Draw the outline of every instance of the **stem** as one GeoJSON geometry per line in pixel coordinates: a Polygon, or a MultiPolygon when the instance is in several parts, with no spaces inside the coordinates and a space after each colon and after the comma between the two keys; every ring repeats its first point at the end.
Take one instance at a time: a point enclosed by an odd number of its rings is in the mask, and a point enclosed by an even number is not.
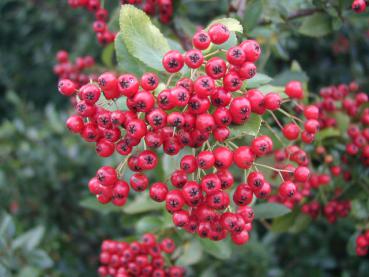
{"type": "Polygon", "coordinates": [[[289,170],[279,169],[266,165],[253,162],[255,163],[252,163],[256,166],[258,166],[270,169],[271,170],[281,172],[286,172],[290,173],[293,172],[289,170]]]}
{"type": "Polygon", "coordinates": [[[274,129],[273,131],[273,129],[269,124],[268,122],[264,121],[263,121],[265,125],[273,134],[280,142],[283,146],[285,146],[283,141],[281,137],[279,136],[277,132],[276,133],[274,129]]]}
{"type": "Polygon", "coordinates": [[[173,73],[172,75],[171,73],[167,81],[166,86],[168,88],[172,79],[176,73],[173,73]]]}
{"type": "Polygon", "coordinates": [[[215,50],[215,51],[208,54],[204,56],[204,59],[210,56],[218,53],[219,52],[221,51],[219,50],[215,50]]]}
{"type": "Polygon", "coordinates": [[[272,111],[268,110],[268,111],[272,116],[275,121],[280,128],[281,129],[283,129],[283,127],[279,120],[278,119],[272,111]]]}
{"type": "Polygon", "coordinates": [[[280,108],[277,110],[282,113],[288,117],[292,118],[293,119],[297,120],[302,123],[304,122],[299,118],[293,115],[292,115],[286,111],[280,108]]]}
{"type": "MultiPolygon", "coordinates": [[[[322,12],[323,10],[320,8],[309,8],[311,9],[306,9],[297,11],[289,15],[285,18],[285,21],[288,21],[296,19],[302,17],[308,16],[318,12],[322,12]]],[[[258,24],[261,25],[268,25],[273,23],[273,21],[269,19],[261,19],[258,24]]]]}

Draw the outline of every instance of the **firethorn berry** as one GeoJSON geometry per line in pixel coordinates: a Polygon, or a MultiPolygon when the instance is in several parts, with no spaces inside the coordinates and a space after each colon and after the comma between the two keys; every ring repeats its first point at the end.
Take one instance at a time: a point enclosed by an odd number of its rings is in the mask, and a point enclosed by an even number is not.
{"type": "Polygon", "coordinates": [[[230,134],[230,130],[226,127],[219,127],[213,131],[214,139],[217,141],[222,142],[228,138],[230,134]]]}
{"type": "Polygon", "coordinates": [[[266,94],[264,98],[264,105],[266,109],[273,111],[279,109],[281,104],[281,99],[280,95],[276,93],[271,92],[267,94],[266,94]]]}
{"type": "Polygon", "coordinates": [[[246,56],[246,61],[254,63],[255,62],[258,60],[261,54],[261,49],[259,44],[254,40],[246,40],[241,43],[240,46],[243,50],[246,56]]]}
{"type": "Polygon", "coordinates": [[[104,186],[113,186],[117,181],[118,180],[116,171],[113,167],[109,166],[104,166],[97,170],[96,175],[97,180],[104,186]]]}
{"type": "Polygon", "coordinates": [[[178,227],[183,227],[187,225],[189,223],[190,219],[189,213],[187,211],[181,210],[182,211],[177,211],[173,213],[172,218],[174,225],[178,227]]]}
{"type": "Polygon", "coordinates": [[[154,201],[161,202],[165,201],[166,197],[168,193],[168,188],[166,184],[159,182],[157,182],[151,185],[149,192],[150,196],[154,201]]]}
{"type": "Polygon", "coordinates": [[[310,119],[308,120],[304,123],[304,127],[307,132],[312,133],[314,134],[318,132],[319,128],[320,125],[318,121],[314,119],[310,119]]]}
{"type": "Polygon", "coordinates": [[[264,100],[264,96],[260,91],[256,89],[252,89],[247,92],[246,96],[250,103],[251,107],[251,111],[260,115],[264,114],[265,110],[266,110],[264,100]]]}
{"type": "Polygon", "coordinates": [[[237,73],[233,72],[230,72],[226,74],[223,79],[223,83],[224,87],[227,91],[234,92],[240,89],[242,85],[242,81],[237,73]]]}
{"type": "Polygon", "coordinates": [[[86,102],[87,104],[92,105],[96,103],[99,100],[100,96],[100,88],[97,86],[93,84],[86,84],[80,88],[79,93],[80,98],[86,102]]]}
{"type": "Polygon", "coordinates": [[[69,130],[74,133],[81,133],[84,129],[84,125],[85,125],[82,117],[77,115],[73,115],[69,117],[66,122],[66,125],[69,130]]]}
{"type": "Polygon", "coordinates": [[[235,163],[239,168],[246,169],[250,168],[255,159],[255,156],[253,152],[250,147],[246,146],[239,146],[234,152],[233,158],[235,163]]]}
{"type": "Polygon", "coordinates": [[[228,92],[222,88],[218,87],[214,90],[216,91],[211,95],[211,101],[212,105],[219,107],[224,107],[228,105],[231,102],[232,96],[230,92],[228,92]]]}
{"type": "Polygon", "coordinates": [[[141,173],[134,173],[130,178],[130,184],[133,190],[138,191],[143,191],[147,189],[149,182],[149,181],[146,175],[141,173]]]}
{"type": "Polygon", "coordinates": [[[234,193],[233,198],[234,203],[239,206],[244,206],[250,204],[253,198],[253,191],[249,185],[245,183],[238,185],[234,193]]]}
{"type": "Polygon", "coordinates": [[[201,51],[197,49],[194,49],[187,51],[184,56],[184,60],[187,66],[193,69],[199,68],[203,63],[204,62],[204,58],[201,51]]]}
{"type": "Polygon", "coordinates": [[[352,4],[352,10],[357,13],[361,13],[365,11],[367,5],[366,4],[365,0],[354,0],[352,4]]]}
{"type": "Polygon", "coordinates": [[[216,57],[212,57],[214,58],[209,59],[206,64],[205,69],[206,74],[213,79],[219,79],[225,76],[227,68],[225,61],[223,59],[216,57]]]}
{"type": "Polygon", "coordinates": [[[295,169],[294,174],[295,181],[300,182],[306,182],[308,179],[310,175],[310,171],[308,167],[304,166],[299,166],[295,169]]]}
{"type": "Polygon", "coordinates": [[[146,133],[147,132],[147,128],[145,122],[139,119],[134,119],[128,123],[126,127],[127,133],[128,134],[134,138],[138,138],[139,139],[143,137],[146,133]]]}
{"type": "Polygon", "coordinates": [[[208,32],[211,42],[215,44],[221,44],[225,42],[229,39],[230,35],[230,33],[228,29],[225,25],[218,23],[211,25],[208,32]]]}
{"type": "Polygon", "coordinates": [[[296,187],[295,184],[290,181],[286,181],[282,183],[279,188],[279,193],[281,197],[286,198],[291,198],[295,195],[296,191],[296,187]]]}
{"type": "Polygon", "coordinates": [[[215,174],[212,173],[204,176],[201,181],[201,187],[202,191],[208,194],[210,194],[213,192],[218,191],[221,187],[221,183],[219,177],[215,174]]]}
{"type": "Polygon", "coordinates": [[[256,191],[255,192],[255,196],[260,199],[266,199],[270,196],[271,192],[271,186],[268,182],[264,182],[260,190],[256,191]]]}
{"type": "Polygon", "coordinates": [[[319,117],[319,108],[317,106],[313,105],[309,105],[304,108],[304,116],[308,119],[313,119],[317,120],[319,117]]]}
{"type": "Polygon", "coordinates": [[[243,49],[239,46],[236,46],[232,47],[227,51],[226,58],[229,63],[236,66],[240,66],[244,63],[246,59],[246,55],[243,49]]]}
{"type": "Polygon", "coordinates": [[[249,238],[249,235],[247,231],[245,230],[244,230],[239,233],[232,233],[231,237],[233,242],[238,245],[242,245],[248,242],[249,238]]]}
{"type": "Polygon", "coordinates": [[[180,190],[173,190],[169,192],[168,193],[166,197],[166,209],[171,213],[178,211],[180,211],[185,203],[185,201],[180,190]]]}
{"type": "Polygon", "coordinates": [[[294,123],[289,123],[285,125],[282,130],[283,135],[289,140],[294,140],[298,138],[300,130],[298,126],[294,123]]]}
{"type": "Polygon", "coordinates": [[[154,73],[149,72],[144,74],[143,74],[140,81],[141,87],[145,90],[151,91],[156,89],[157,88],[159,84],[159,80],[158,76],[154,73]]]}
{"type": "Polygon", "coordinates": [[[133,96],[138,92],[139,88],[139,82],[135,76],[131,74],[124,74],[118,77],[118,90],[120,94],[128,97],[132,97],[133,96]]]}
{"type": "Polygon", "coordinates": [[[60,93],[66,96],[72,96],[76,91],[76,86],[74,82],[68,79],[63,79],[58,82],[58,89],[60,93]]]}
{"type": "Polygon", "coordinates": [[[290,81],[290,82],[286,84],[285,88],[285,92],[290,98],[294,98],[299,99],[303,98],[303,90],[301,82],[297,81],[290,81]]]}
{"type": "Polygon", "coordinates": [[[186,184],[187,180],[187,175],[185,171],[183,170],[177,170],[173,172],[170,179],[171,179],[171,182],[174,187],[181,188],[186,184]]]}
{"type": "Polygon", "coordinates": [[[173,102],[175,106],[181,107],[185,107],[188,103],[190,98],[190,94],[188,90],[183,87],[179,86],[177,86],[171,90],[171,94],[175,97],[173,97],[174,102],[173,102]]]}
{"type": "Polygon", "coordinates": [[[263,156],[267,154],[272,150],[273,144],[272,140],[267,136],[262,136],[255,138],[251,143],[251,149],[253,153],[257,156],[263,156]]]}
{"type": "Polygon", "coordinates": [[[212,78],[208,76],[201,76],[195,80],[194,85],[194,90],[197,96],[201,98],[204,98],[209,96],[213,94],[215,90],[215,84],[213,78],[212,78]]]}
{"type": "Polygon", "coordinates": [[[215,158],[213,153],[210,151],[202,151],[198,154],[197,159],[197,163],[198,167],[205,170],[209,169],[213,166],[215,162],[215,158]]]}
{"type": "Polygon", "coordinates": [[[230,167],[232,165],[233,161],[233,152],[226,147],[217,147],[213,152],[215,160],[214,165],[216,168],[221,169],[226,169],[230,167]]]}
{"type": "Polygon", "coordinates": [[[170,73],[175,73],[181,70],[184,64],[184,59],[182,55],[179,51],[175,50],[171,50],[165,54],[163,58],[162,63],[166,71],[170,73]]]}
{"type": "Polygon", "coordinates": [[[247,183],[253,191],[257,191],[261,189],[265,181],[265,179],[264,175],[260,172],[254,171],[249,174],[247,178],[247,183]]]}
{"type": "Polygon", "coordinates": [[[254,63],[250,62],[244,62],[236,71],[239,77],[243,80],[245,80],[250,79],[254,77],[256,73],[256,66],[254,63]]]}
{"type": "Polygon", "coordinates": [[[230,105],[229,110],[232,116],[232,122],[236,124],[241,124],[245,122],[250,116],[251,112],[251,106],[249,100],[245,97],[242,96],[234,98],[230,105]]]}
{"type": "Polygon", "coordinates": [[[97,142],[96,147],[96,151],[99,156],[103,157],[107,157],[111,156],[114,152],[115,148],[113,143],[108,141],[109,140],[103,139],[101,139],[97,142]]]}
{"type": "Polygon", "coordinates": [[[191,155],[185,155],[181,160],[180,165],[181,169],[185,171],[187,173],[193,173],[197,168],[197,161],[195,156],[191,155]]]}
{"type": "Polygon", "coordinates": [[[193,37],[192,42],[195,48],[199,49],[200,50],[204,50],[208,48],[211,42],[209,34],[205,31],[204,30],[197,32],[193,37]]]}

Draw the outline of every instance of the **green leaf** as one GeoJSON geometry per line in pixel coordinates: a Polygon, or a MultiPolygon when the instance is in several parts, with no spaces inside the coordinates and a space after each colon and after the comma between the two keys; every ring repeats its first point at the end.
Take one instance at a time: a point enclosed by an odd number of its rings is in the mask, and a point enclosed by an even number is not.
{"type": "Polygon", "coordinates": [[[301,82],[304,83],[308,81],[308,77],[305,72],[297,72],[290,70],[286,70],[274,77],[274,80],[269,84],[276,86],[282,86],[284,87],[289,81],[296,80],[301,82]]]}
{"type": "Polygon", "coordinates": [[[257,88],[260,91],[265,95],[271,92],[272,92],[276,93],[280,95],[282,99],[285,99],[289,97],[285,94],[285,88],[282,86],[275,86],[267,84],[257,88]]]}
{"type": "Polygon", "coordinates": [[[316,134],[316,141],[321,141],[328,138],[336,137],[340,136],[341,133],[340,130],[339,130],[335,128],[327,128],[320,131],[316,134]]]}
{"type": "Polygon", "coordinates": [[[5,237],[9,239],[14,236],[15,232],[15,226],[13,220],[11,216],[5,213],[4,213],[1,220],[0,227],[0,236],[5,237]]]}
{"type": "Polygon", "coordinates": [[[356,253],[356,239],[359,234],[359,232],[358,231],[353,234],[352,234],[347,242],[346,249],[347,249],[347,253],[351,256],[357,256],[356,253]]]}
{"type": "Polygon", "coordinates": [[[25,266],[27,267],[22,268],[20,272],[17,275],[17,277],[37,277],[41,275],[41,270],[34,267],[29,266],[25,266]]]}
{"type": "Polygon", "coordinates": [[[257,88],[263,85],[270,83],[273,79],[270,77],[264,74],[260,73],[256,73],[254,77],[246,81],[246,87],[249,89],[253,88],[257,88]]]}
{"type": "Polygon", "coordinates": [[[334,119],[335,117],[337,124],[338,122],[338,126],[337,126],[341,133],[341,134],[345,134],[351,121],[349,116],[348,115],[341,112],[336,112],[334,113],[333,114],[334,119]]]}
{"type": "Polygon", "coordinates": [[[104,65],[110,68],[113,67],[113,61],[114,49],[114,45],[112,44],[110,44],[106,46],[103,51],[102,54],[101,58],[104,65]]]}
{"type": "Polygon", "coordinates": [[[248,135],[256,136],[259,132],[262,120],[261,116],[257,115],[258,114],[251,113],[251,115],[249,119],[244,124],[240,125],[232,125],[229,127],[231,132],[230,137],[231,138],[238,137],[242,137],[248,135]]]}
{"type": "Polygon", "coordinates": [[[329,16],[323,13],[317,13],[310,16],[304,18],[302,24],[299,29],[299,32],[307,36],[316,37],[320,37],[326,35],[332,31],[331,21],[329,16]]]}
{"type": "Polygon", "coordinates": [[[147,212],[157,210],[159,210],[163,209],[163,205],[155,202],[150,199],[147,192],[137,195],[136,197],[133,201],[129,202],[123,207],[123,211],[128,214],[135,214],[147,212]]]}
{"type": "Polygon", "coordinates": [[[158,71],[164,71],[162,64],[162,59],[165,53],[169,51],[170,49],[168,42],[158,28],[152,24],[148,16],[141,10],[131,5],[123,5],[120,14],[120,28],[123,41],[127,48],[129,53],[146,65],[158,71]]]}
{"type": "Polygon", "coordinates": [[[201,259],[203,255],[203,248],[199,241],[195,239],[193,239],[183,245],[182,247],[183,249],[183,253],[176,262],[176,265],[189,266],[197,263],[202,260],[201,259]]]}
{"type": "Polygon", "coordinates": [[[27,257],[31,265],[41,268],[49,268],[53,265],[53,261],[52,260],[44,250],[43,250],[37,249],[39,250],[35,250],[29,253],[27,257]]]}
{"type": "Polygon", "coordinates": [[[126,46],[124,42],[124,39],[122,33],[118,33],[118,34],[115,39],[115,44],[116,56],[119,70],[123,72],[129,72],[134,74],[137,76],[141,76],[144,71],[145,65],[129,53],[126,46]]]}
{"type": "Polygon", "coordinates": [[[229,240],[216,241],[212,241],[208,239],[197,238],[200,242],[203,247],[204,251],[218,259],[225,260],[229,259],[230,258],[232,253],[231,249],[230,242],[229,240]]]}
{"type": "Polygon", "coordinates": [[[258,0],[255,0],[250,3],[247,3],[247,7],[243,18],[243,26],[244,28],[247,32],[248,33],[257,26],[257,25],[262,13],[263,7],[262,1],[258,0]]]}
{"type": "Polygon", "coordinates": [[[210,26],[216,23],[220,23],[226,26],[229,30],[229,31],[242,33],[243,32],[243,28],[240,22],[237,20],[233,18],[220,18],[222,19],[217,19],[212,21],[208,26],[206,29],[207,30],[208,30],[210,26]]]}
{"type": "Polygon", "coordinates": [[[266,219],[279,217],[284,215],[290,213],[291,210],[284,206],[284,205],[276,203],[265,203],[261,204],[258,204],[253,207],[255,215],[255,218],[262,219],[266,219]]]}
{"type": "Polygon", "coordinates": [[[24,233],[16,238],[12,243],[12,249],[14,250],[20,248],[22,248],[28,251],[31,251],[35,249],[40,243],[43,237],[45,230],[43,226],[38,226],[24,233]]]}
{"type": "Polygon", "coordinates": [[[278,217],[274,219],[271,227],[271,231],[276,232],[287,232],[288,230],[292,225],[296,217],[296,214],[294,213],[288,213],[288,214],[278,217]]]}
{"type": "Polygon", "coordinates": [[[142,234],[146,232],[153,232],[161,227],[163,222],[162,221],[158,216],[146,216],[144,217],[143,217],[138,221],[136,225],[136,229],[138,233],[142,234]]]}
{"type": "Polygon", "coordinates": [[[111,203],[106,204],[102,204],[95,198],[97,197],[87,197],[80,201],[79,204],[82,207],[93,210],[105,215],[112,212],[117,212],[121,211],[121,208],[116,206],[111,203]]]}

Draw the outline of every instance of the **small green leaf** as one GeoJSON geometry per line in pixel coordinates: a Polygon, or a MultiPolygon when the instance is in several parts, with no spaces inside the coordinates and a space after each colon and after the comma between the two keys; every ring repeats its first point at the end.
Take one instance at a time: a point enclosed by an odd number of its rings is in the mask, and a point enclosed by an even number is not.
{"type": "Polygon", "coordinates": [[[146,216],[144,217],[143,217],[138,221],[136,225],[136,229],[138,233],[142,234],[146,232],[153,232],[161,227],[163,222],[162,221],[158,216],[146,216]]]}
{"type": "Polygon", "coordinates": [[[29,266],[25,266],[25,267],[21,269],[21,270],[17,275],[17,277],[37,277],[41,275],[41,270],[37,268],[29,266]]]}
{"type": "Polygon", "coordinates": [[[321,141],[328,138],[337,137],[341,135],[340,130],[339,130],[335,128],[327,128],[320,131],[316,134],[316,141],[321,141]]]}
{"type": "Polygon", "coordinates": [[[233,18],[220,18],[222,19],[217,19],[212,21],[208,26],[206,29],[207,30],[208,30],[210,26],[216,23],[220,23],[226,26],[229,30],[229,31],[242,33],[243,32],[243,28],[240,22],[237,20],[233,18]]]}
{"type": "Polygon", "coordinates": [[[203,248],[199,241],[195,239],[192,239],[192,240],[186,243],[182,246],[183,250],[183,253],[176,262],[176,265],[188,266],[191,265],[198,263],[201,259],[203,255],[203,248]]]}
{"type": "Polygon", "coordinates": [[[146,65],[158,71],[164,71],[162,64],[162,59],[165,53],[170,50],[170,48],[167,40],[156,26],[152,24],[148,16],[141,10],[131,5],[122,5],[119,22],[123,41],[127,48],[129,53],[146,65]]]}
{"type": "Polygon", "coordinates": [[[289,213],[291,210],[284,206],[284,205],[276,203],[264,203],[262,204],[258,204],[253,207],[255,215],[255,218],[262,219],[266,219],[279,217],[289,213]]]}
{"type": "Polygon", "coordinates": [[[261,73],[256,73],[254,77],[248,80],[247,79],[246,86],[249,89],[253,88],[257,88],[263,85],[270,83],[273,79],[270,77],[266,75],[261,73]]]}
{"type": "Polygon", "coordinates": [[[95,198],[97,197],[87,197],[80,201],[79,204],[82,207],[93,210],[105,215],[112,212],[117,212],[121,211],[121,208],[113,205],[113,204],[110,203],[106,204],[102,204],[95,198]]]}
{"type": "Polygon", "coordinates": [[[248,33],[257,26],[257,24],[261,16],[263,10],[263,6],[262,1],[258,0],[255,0],[250,3],[247,3],[247,7],[243,18],[243,24],[244,28],[248,33]]]}
{"type": "Polygon", "coordinates": [[[329,16],[323,13],[317,13],[303,19],[302,25],[300,26],[299,31],[302,34],[313,37],[320,37],[326,35],[332,31],[331,21],[329,16]]]}
{"type": "Polygon", "coordinates": [[[118,34],[115,39],[115,44],[116,56],[119,70],[123,72],[129,72],[136,75],[136,76],[140,76],[145,70],[145,65],[129,53],[126,46],[124,42],[124,39],[122,33],[118,33],[118,34]]]}
{"type": "Polygon", "coordinates": [[[229,259],[230,258],[232,253],[231,249],[230,242],[229,240],[216,241],[212,241],[208,239],[206,239],[198,238],[198,239],[203,247],[204,251],[218,259],[225,260],[229,259]]]}
{"type": "Polygon", "coordinates": [[[147,192],[137,195],[134,200],[129,202],[123,207],[123,211],[128,214],[135,214],[147,212],[156,210],[160,210],[163,209],[163,205],[155,202],[150,199],[147,192]]]}
{"type": "Polygon", "coordinates": [[[12,249],[14,250],[22,247],[24,249],[28,251],[31,251],[37,247],[40,243],[43,237],[45,230],[43,226],[38,226],[24,233],[16,238],[12,243],[12,249]]]}
{"type": "Polygon", "coordinates": [[[230,133],[230,138],[238,137],[242,137],[248,135],[256,136],[259,132],[261,124],[262,119],[259,115],[252,113],[249,119],[244,124],[240,125],[231,125],[230,127],[231,135],[230,133]]]}
{"type": "Polygon", "coordinates": [[[113,67],[113,61],[114,49],[114,45],[112,44],[110,44],[106,46],[103,51],[102,54],[101,58],[104,65],[110,68],[113,67]]]}
{"type": "Polygon", "coordinates": [[[53,265],[53,261],[52,260],[44,250],[37,249],[29,253],[27,256],[28,259],[30,264],[31,264],[34,266],[41,268],[49,268],[53,265]]]}

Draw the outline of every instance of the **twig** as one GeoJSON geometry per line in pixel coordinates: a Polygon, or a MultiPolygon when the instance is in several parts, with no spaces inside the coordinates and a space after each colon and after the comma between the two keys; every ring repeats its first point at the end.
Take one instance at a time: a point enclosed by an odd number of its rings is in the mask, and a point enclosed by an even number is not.
{"type": "MultiPolygon", "coordinates": [[[[319,8],[309,8],[311,9],[307,9],[299,10],[289,15],[285,18],[285,21],[290,21],[299,18],[311,15],[315,13],[324,11],[323,9],[319,8]]],[[[274,22],[270,19],[261,19],[258,24],[261,25],[268,25],[274,22]]]]}

